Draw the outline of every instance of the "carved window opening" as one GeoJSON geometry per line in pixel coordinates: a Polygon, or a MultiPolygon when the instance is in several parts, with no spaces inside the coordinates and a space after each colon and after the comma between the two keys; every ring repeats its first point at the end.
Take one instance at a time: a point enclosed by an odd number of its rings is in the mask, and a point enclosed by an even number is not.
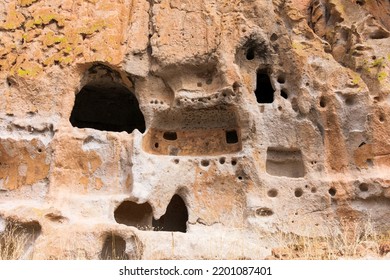
{"type": "Polygon", "coordinates": [[[237,132],[236,130],[232,130],[230,131],[226,131],[226,140],[227,144],[233,144],[238,143],[239,139],[238,138],[237,132]]]}

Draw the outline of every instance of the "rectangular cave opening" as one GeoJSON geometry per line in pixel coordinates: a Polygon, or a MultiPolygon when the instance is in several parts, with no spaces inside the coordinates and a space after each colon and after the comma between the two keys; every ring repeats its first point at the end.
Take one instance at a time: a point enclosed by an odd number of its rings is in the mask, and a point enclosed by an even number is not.
{"type": "Polygon", "coordinates": [[[166,140],[173,141],[177,140],[177,133],[173,131],[166,131],[165,133],[164,131],[163,138],[166,140]]]}
{"type": "Polygon", "coordinates": [[[267,72],[267,70],[262,69],[257,71],[256,80],[256,85],[255,94],[257,102],[262,104],[273,103],[274,99],[274,91],[275,91],[273,87],[269,76],[267,72]]]}
{"type": "Polygon", "coordinates": [[[226,131],[226,143],[229,144],[233,144],[238,143],[239,139],[238,140],[238,135],[236,130],[230,130],[226,131]]]}
{"type": "Polygon", "coordinates": [[[267,173],[274,176],[281,176],[293,178],[299,178],[305,176],[305,170],[301,150],[297,149],[275,148],[269,147],[267,151],[266,170],[267,173]]]}

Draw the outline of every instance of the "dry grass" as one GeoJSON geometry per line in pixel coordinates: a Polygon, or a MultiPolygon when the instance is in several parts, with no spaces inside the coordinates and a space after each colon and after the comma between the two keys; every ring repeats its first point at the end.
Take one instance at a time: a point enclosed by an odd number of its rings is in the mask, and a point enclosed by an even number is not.
{"type": "Polygon", "coordinates": [[[17,224],[9,223],[4,231],[0,235],[0,260],[15,260],[27,257],[24,256],[26,249],[30,239],[30,235],[21,227],[17,224]]]}
{"type": "MultiPolygon", "coordinates": [[[[277,232],[271,235],[268,240],[273,244],[272,255],[267,259],[293,259],[316,260],[355,259],[360,259],[371,258],[378,259],[390,253],[390,232],[378,233],[369,221],[349,222],[342,223],[342,230],[329,229],[318,229],[314,232],[307,231],[307,235],[303,236],[292,233],[277,232]]],[[[32,257],[32,253],[28,249],[31,244],[31,232],[29,232],[23,227],[14,223],[9,223],[4,231],[0,235],[0,260],[8,260],[27,259],[32,257]]],[[[105,259],[121,260],[126,259],[141,259],[142,247],[137,240],[134,241],[133,250],[136,255],[129,255],[125,253],[126,244],[124,240],[113,234],[106,239],[100,258],[105,259]]],[[[244,250],[245,240],[242,245],[238,240],[231,252],[226,252],[226,248],[223,248],[224,254],[213,256],[219,259],[232,258],[230,259],[255,258],[248,251],[244,250]]],[[[67,243],[66,258],[63,259],[89,259],[90,256],[83,250],[79,246],[71,247],[67,243]]],[[[226,243],[228,247],[232,246],[231,239],[218,242],[219,246],[226,243]]],[[[171,255],[175,260],[175,244],[173,241],[171,255]]],[[[218,252],[214,247],[213,252],[218,252]]],[[[210,244],[213,243],[210,239],[210,244]]]]}
{"type": "Polygon", "coordinates": [[[356,259],[375,258],[380,258],[390,252],[390,233],[379,233],[375,231],[372,225],[369,221],[353,222],[345,223],[341,230],[337,231],[330,229],[323,230],[321,236],[311,237],[312,235],[302,236],[291,233],[277,233],[272,237],[276,246],[272,251],[272,257],[269,259],[293,259],[316,260],[356,259]]]}

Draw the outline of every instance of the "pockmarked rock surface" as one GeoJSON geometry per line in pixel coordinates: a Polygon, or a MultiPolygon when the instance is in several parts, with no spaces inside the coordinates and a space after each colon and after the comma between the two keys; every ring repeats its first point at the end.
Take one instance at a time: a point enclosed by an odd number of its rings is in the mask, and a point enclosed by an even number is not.
{"type": "Polygon", "coordinates": [[[35,259],[114,258],[145,259],[202,259],[229,258],[252,259],[264,258],[271,253],[273,235],[278,232],[307,236],[329,236],[366,220],[378,233],[390,230],[390,1],[363,0],[148,0],[6,0],[0,2],[0,223],[3,231],[11,221],[20,224],[31,236],[25,255],[35,259]]]}

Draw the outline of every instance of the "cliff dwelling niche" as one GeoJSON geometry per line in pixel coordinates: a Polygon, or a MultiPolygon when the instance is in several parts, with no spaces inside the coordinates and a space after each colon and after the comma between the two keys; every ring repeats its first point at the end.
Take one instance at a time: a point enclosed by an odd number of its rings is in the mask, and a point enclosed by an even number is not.
{"type": "Polygon", "coordinates": [[[129,258],[125,251],[126,251],[126,241],[120,236],[119,236],[112,233],[111,234],[107,236],[104,242],[100,257],[100,259],[105,260],[125,260],[129,259],[129,258]]]}
{"type": "Polygon", "coordinates": [[[277,148],[270,147],[267,151],[266,170],[267,173],[274,176],[282,176],[294,178],[304,177],[305,173],[304,164],[303,165],[302,155],[301,151],[297,149],[293,149],[277,148]]]}
{"type": "Polygon", "coordinates": [[[144,230],[151,229],[152,223],[152,209],[149,203],[138,204],[134,202],[130,201],[123,201],[118,207],[115,211],[114,214],[115,219],[118,223],[136,227],[144,230]]]}
{"type": "Polygon", "coordinates": [[[139,107],[138,101],[135,95],[128,89],[120,83],[105,80],[100,81],[96,81],[86,84],[76,96],[75,103],[71,114],[70,121],[74,127],[83,128],[92,128],[98,130],[120,132],[124,131],[131,133],[134,129],[138,129],[142,134],[145,130],[145,122],[144,117],[139,107]]]}
{"type": "Polygon", "coordinates": [[[166,212],[160,219],[156,220],[153,219],[153,228],[158,231],[171,231],[186,232],[187,230],[188,213],[187,208],[183,200],[179,195],[175,194],[172,198],[170,202],[167,207],[166,212]]]}
{"type": "Polygon", "coordinates": [[[242,149],[241,132],[236,113],[233,109],[223,108],[211,108],[209,109],[167,111],[159,113],[144,139],[143,144],[144,150],[152,154],[178,156],[183,156],[190,155],[194,156],[209,155],[218,155],[238,152],[242,149]]]}
{"type": "Polygon", "coordinates": [[[38,238],[41,233],[41,226],[38,222],[34,221],[24,223],[20,223],[13,220],[8,220],[4,229],[0,234],[0,259],[26,259],[30,258],[33,252],[35,240],[38,238]]]}
{"type": "Polygon", "coordinates": [[[255,93],[256,99],[258,103],[273,103],[274,99],[274,90],[271,83],[269,76],[266,70],[259,70],[257,71],[256,80],[256,86],[255,93]]]}

